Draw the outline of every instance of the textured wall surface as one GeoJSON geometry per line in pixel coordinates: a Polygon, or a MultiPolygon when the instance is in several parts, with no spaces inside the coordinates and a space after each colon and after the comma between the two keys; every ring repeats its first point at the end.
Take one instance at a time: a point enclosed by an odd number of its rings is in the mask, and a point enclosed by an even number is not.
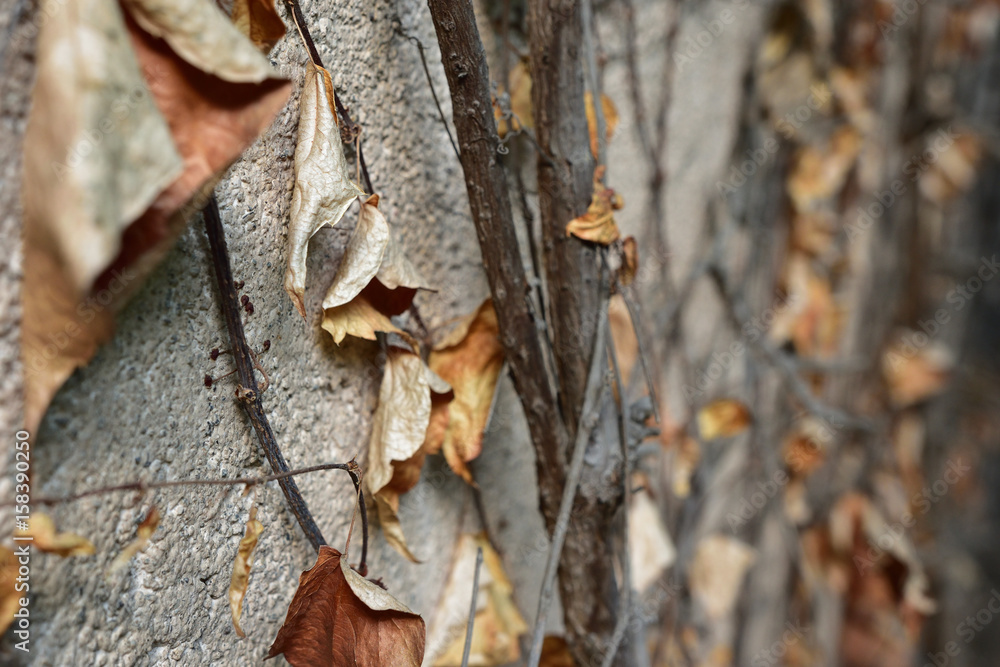
{"type": "MultiPolygon", "coordinates": [[[[59,525],[91,537],[99,553],[85,560],[35,556],[32,586],[33,664],[199,664],[243,665],[262,659],[282,620],[301,573],[315,557],[273,482],[255,498],[264,527],[241,623],[249,638],[238,640],[230,622],[227,595],[231,566],[252,499],[236,489],[194,488],[158,492],[139,499],[127,494],[93,498],[52,509],[59,525]],[[150,547],[121,571],[106,578],[105,571],[153,502],[164,515],[150,547]]],[[[55,495],[126,481],[261,475],[270,472],[250,426],[234,399],[231,378],[205,389],[201,378],[230,371],[228,357],[211,362],[209,351],[229,346],[201,222],[196,218],[168,257],[121,315],[116,338],[62,388],[46,416],[35,445],[36,493],[55,495]]],[[[282,289],[297,118],[297,102],[306,54],[293,31],[271,54],[277,69],[297,83],[292,98],[272,126],[230,171],[217,189],[236,281],[243,280],[256,311],[245,319],[248,342],[257,349],[270,339],[270,351],[261,358],[273,382],[262,401],[290,466],[346,460],[365,451],[380,375],[377,345],[354,341],[337,348],[319,326],[320,303],[355,220],[350,212],[338,230],[322,230],[311,243],[306,303],[311,319],[303,323],[282,289]]],[[[444,111],[450,115],[449,98],[426,6],[418,0],[345,1],[315,0],[302,3],[320,52],[348,106],[364,129],[364,149],[376,190],[409,255],[438,292],[418,295],[420,313],[431,328],[474,309],[488,293],[460,169],[440,122],[414,45],[393,32],[395,24],[423,41],[444,111]]],[[[731,150],[747,45],[760,30],[758,11],[753,9],[677,79],[671,122],[670,172],[680,185],[670,191],[676,263],[691,254],[714,178],[731,150]]],[[[534,462],[510,383],[504,382],[482,458],[474,464],[491,533],[500,542],[517,601],[530,625],[548,544],[537,509],[534,462]]],[[[402,498],[401,521],[421,565],[409,564],[374,533],[369,565],[394,594],[429,621],[444,584],[458,531],[479,529],[472,493],[433,456],[418,487],[402,498]]],[[[647,177],[638,153],[623,65],[621,25],[613,13],[601,20],[600,37],[609,57],[604,84],[621,111],[622,124],[611,147],[611,182],[630,204],[619,217],[624,231],[635,233],[641,226],[647,177]]],[[[17,427],[20,410],[16,369],[17,257],[12,239],[0,265],[0,424],[3,438],[17,427]]],[[[19,69],[9,70],[17,76],[4,82],[1,231],[8,240],[17,235],[17,145],[26,112],[30,59],[18,57],[19,69]]],[[[346,474],[318,473],[297,480],[329,543],[342,548],[354,499],[346,474]]],[[[668,15],[663,2],[638,2],[640,70],[650,105],[658,98],[668,55],[661,46],[668,15]]],[[[679,39],[724,5],[717,1],[686,17],[679,39]]],[[[31,3],[8,0],[8,6],[30,15],[31,3]]],[[[641,287],[656,293],[655,271],[641,287]]],[[[12,656],[9,640],[0,657],[12,656]]]]}

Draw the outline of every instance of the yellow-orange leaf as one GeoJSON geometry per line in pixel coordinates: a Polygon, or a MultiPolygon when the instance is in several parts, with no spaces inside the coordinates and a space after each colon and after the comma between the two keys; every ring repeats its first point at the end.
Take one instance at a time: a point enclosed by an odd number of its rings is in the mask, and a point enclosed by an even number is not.
{"type": "Polygon", "coordinates": [[[429,633],[428,650],[434,667],[459,667],[462,663],[468,613],[478,547],[484,551],[471,645],[469,665],[502,665],[518,661],[520,657],[518,638],[528,628],[513,600],[513,588],[503,568],[500,558],[484,534],[461,534],[445,590],[435,616],[435,622],[429,633]]]}
{"type": "Polygon", "coordinates": [[[477,457],[482,449],[482,440],[504,356],[499,337],[498,323],[492,300],[487,299],[474,313],[457,327],[448,338],[435,347],[428,360],[430,368],[449,384],[454,392],[454,398],[447,406],[447,423],[442,442],[443,453],[450,467],[470,484],[474,482],[466,464],[477,457]]]}
{"type": "Polygon", "coordinates": [[[84,537],[71,533],[57,533],[54,522],[48,515],[41,513],[32,513],[29,518],[27,530],[17,530],[15,535],[21,537],[33,537],[31,546],[39,551],[56,554],[63,557],[92,555],[96,552],[94,545],[84,537]]]}
{"type": "Polygon", "coordinates": [[[749,409],[743,404],[734,400],[716,400],[701,408],[697,414],[697,422],[700,435],[703,440],[711,440],[716,438],[733,436],[743,431],[750,425],[752,419],[749,409]]]}
{"type": "MultiPolygon", "coordinates": [[[[605,123],[605,141],[610,142],[619,122],[619,116],[613,101],[602,92],[601,97],[601,105],[605,123]]],[[[597,121],[595,107],[593,103],[593,94],[589,91],[585,91],[585,106],[589,132],[591,153],[596,159],[598,152],[597,121]]]]}
{"type": "Polygon", "coordinates": [[[253,507],[250,511],[244,536],[240,541],[234,562],[229,591],[229,599],[234,629],[241,638],[246,636],[239,623],[242,612],[243,601],[247,591],[252,563],[253,552],[257,545],[260,536],[263,530],[263,525],[256,519],[257,507],[253,507]]]}
{"type": "Polygon", "coordinates": [[[0,545],[0,635],[4,634],[16,616],[14,615],[20,607],[20,598],[24,595],[16,589],[19,566],[18,559],[12,550],[0,545]]]}
{"type": "Polygon", "coordinates": [[[605,166],[595,167],[592,200],[586,213],[570,221],[566,228],[567,235],[573,235],[581,239],[603,245],[608,245],[620,238],[620,233],[614,218],[614,211],[623,208],[623,199],[612,189],[604,187],[603,178],[605,166]]]}

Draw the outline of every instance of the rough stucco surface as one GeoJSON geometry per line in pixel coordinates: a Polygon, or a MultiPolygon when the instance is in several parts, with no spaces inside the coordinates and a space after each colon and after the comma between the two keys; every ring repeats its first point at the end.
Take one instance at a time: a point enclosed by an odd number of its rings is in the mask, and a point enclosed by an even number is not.
{"type": "MultiPolygon", "coordinates": [[[[32,574],[33,664],[242,665],[261,661],[283,618],[301,571],[312,565],[314,555],[273,482],[255,498],[264,528],[241,623],[249,638],[240,641],[231,627],[227,594],[231,565],[252,499],[236,489],[198,488],[161,492],[139,499],[127,494],[87,499],[52,510],[59,525],[91,537],[99,554],[84,560],[35,555],[32,574]],[[110,562],[128,541],[152,502],[164,515],[150,547],[119,573],[104,576],[110,562]]],[[[35,492],[53,495],[128,481],[255,475],[270,472],[250,425],[233,399],[231,378],[205,389],[201,378],[230,371],[227,356],[211,362],[210,349],[229,347],[201,222],[195,219],[169,256],[120,316],[118,334],[56,397],[38,435],[34,452],[35,492]]],[[[293,31],[271,54],[277,68],[296,83],[292,98],[273,125],[232,169],[217,189],[236,280],[243,280],[256,312],[245,318],[248,342],[258,349],[269,339],[272,347],[261,359],[273,382],[262,402],[291,467],[364,455],[381,374],[377,345],[357,341],[337,348],[319,327],[320,302],[355,221],[350,212],[339,229],[321,231],[311,243],[306,304],[311,320],[302,322],[282,289],[298,98],[306,53],[293,31]]],[[[387,218],[436,293],[421,293],[416,302],[431,329],[474,309],[488,293],[460,169],[440,122],[414,45],[394,33],[394,23],[423,42],[445,113],[450,116],[449,98],[426,6],[420,0],[313,2],[302,4],[326,65],[349,108],[363,127],[365,155],[387,218]]],[[[670,174],[679,183],[669,191],[675,272],[691,257],[714,179],[731,149],[743,63],[759,14],[738,23],[677,79],[671,118],[670,174]]],[[[500,544],[518,605],[531,624],[548,543],[538,511],[534,464],[516,396],[504,380],[481,458],[474,463],[490,534],[500,544]]],[[[401,521],[421,565],[407,563],[373,531],[369,567],[400,599],[432,623],[459,531],[479,529],[472,494],[436,456],[430,458],[419,486],[402,498],[401,521]]],[[[624,231],[636,234],[642,225],[646,182],[635,136],[623,65],[620,26],[612,15],[600,20],[601,41],[610,58],[603,83],[621,111],[622,124],[611,146],[612,182],[629,204],[619,217],[624,231]]],[[[11,434],[20,419],[16,365],[16,255],[5,253],[2,273],[0,424],[11,434]]],[[[329,543],[342,548],[354,501],[347,476],[330,472],[299,477],[299,485],[329,543]]],[[[638,2],[640,72],[651,109],[660,94],[665,55],[661,40],[668,20],[664,2],[638,2]]],[[[23,130],[24,98],[9,103],[5,87],[4,125],[21,129],[3,137],[3,203],[17,201],[16,140],[23,130]]],[[[679,39],[684,37],[728,3],[713,2],[684,18],[679,39]]],[[[4,205],[0,231],[15,239],[19,217],[4,205]]],[[[24,97],[27,83],[7,84],[24,97]]],[[[656,291],[654,271],[643,288],[656,291]]],[[[551,630],[559,631],[558,614],[551,614],[551,630]]],[[[0,659],[11,655],[9,634],[0,659]]]]}

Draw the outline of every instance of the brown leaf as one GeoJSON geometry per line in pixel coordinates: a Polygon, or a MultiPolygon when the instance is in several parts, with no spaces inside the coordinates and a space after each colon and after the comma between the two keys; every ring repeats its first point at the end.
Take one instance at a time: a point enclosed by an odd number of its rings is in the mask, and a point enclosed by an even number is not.
{"type": "Polygon", "coordinates": [[[84,537],[71,533],[57,533],[53,519],[44,513],[32,513],[28,519],[28,530],[16,530],[15,535],[21,537],[33,537],[32,548],[47,553],[53,553],[63,557],[93,555],[96,551],[94,545],[84,537]]]}
{"type": "Polygon", "coordinates": [[[130,559],[147,547],[150,539],[158,525],[160,520],[160,514],[157,506],[152,506],[144,519],[137,528],[137,537],[123,549],[123,551],[117,556],[109,567],[108,574],[115,572],[126,565],[130,559]]]}
{"type": "Polygon", "coordinates": [[[295,182],[290,213],[289,238],[289,259],[284,281],[285,288],[302,317],[306,317],[303,299],[306,279],[306,259],[309,241],[316,232],[325,225],[335,226],[358,196],[364,195],[363,191],[351,181],[332,99],[332,83],[327,71],[310,63],[307,67],[300,103],[298,138],[294,159],[295,169],[295,182]]]}
{"type": "Polygon", "coordinates": [[[482,450],[482,440],[500,371],[504,360],[503,348],[500,342],[497,318],[491,299],[487,299],[480,307],[431,352],[428,362],[431,369],[450,385],[454,392],[454,398],[447,406],[447,424],[442,443],[443,453],[451,469],[471,484],[473,480],[466,464],[476,458],[482,450]]]}
{"type": "Polygon", "coordinates": [[[481,570],[469,661],[470,665],[502,665],[518,661],[521,657],[517,638],[528,629],[512,598],[513,588],[503,568],[500,558],[483,533],[477,534],[462,534],[459,539],[448,580],[434,616],[435,621],[429,633],[428,650],[434,667],[457,667],[461,666],[478,547],[483,549],[483,566],[481,570]]]}
{"type": "Polygon", "coordinates": [[[608,245],[620,238],[620,233],[614,218],[613,212],[622,208],[624,204],[622,198],[612,189],[606,188],[603,182],[605,167],[602,165],[595,168],[592,198],[591,202],[586,213],[574,219],[567,224],[566,231],[567,235],[573,235],[581,239],[603,245],[608,245]]]}
{"type": "Polygon", "coordinates": [[[576,667],[576,664],[569,650],[568,645],[563,637],[551,635],[547,635],[544,639],[539,663],[539,667],[576,667]]]}
{"type": "Polygon", "coordinates": [[[199,29],[213,35],[213,49],[187,48],[184,55],[137,25],[116,3],[91,0],[68,0],[69,4],[46,20],[39,39],[37,77],[25,146],[24,208],[25,269],[23,298],[22,351],[25,364],[25,425],[33,431],[53,394],[75,368],[86,363],[113,332],[113,315],[159,262],[203,200],[187,203],[213,186],[215,180],[269,123],[288,97],[289,86],[270,68],[269,63],[232,26],[226,16],[206,0],[181,5],[128,2],[127,8],[142,15],[148,26],[178,45],[196,41],[199,29]],[[187,17],[203,21],[194,33],[187,17]]]}
{"type": "Polygon", "coordinates": [[[862,142],[860,133],[854,128],[845,124],[834,132],[827,146],[820,148],[811,146],[803,149],[798,155],[787,183],[788,193],[797,211],[803,213],[814,209],[819,203],[832,197],[840,191],[861,150],[862,142]]]}
{"type": "Polygon", "coordinates": [[[261,522],[256,519],[257,506],[251,508],[244,536],[240,541],[234,563],[229,590],[229,599],[234,629],[241,638],[246,636],[239,623],[242,612],[243,601],[247,591],[253,558],[253,553],[263,529],[261,522]]]}
{"type": "Polygon", "coordinates": [[[19,566],[18,559],[12,550],[0,545],[0,635],[4,634],[14,620],[15,614],[21,606],[20,597],[26,597],[26,591],[22,592],[17,591],[17,581],[19,566]]]}
{"type": "Polygon", "coordinates": [[[639,345],[634,326],[624,298],[621,294],[614,294],[610,299],[608,312],[610,331],[621,373],[622,386],[626,388],[630,387],[631,374],[639,359],[639,345]]]}
{"type": "Polygon", "coordinates": [[[398,514],[400,493],[390,488],[384,488],[373,496],[379,522],[383,535],[388,543],[402,555],[413,563],[423,562],[413,554],[407,543],[398,514]]]}
{"type": "Polygon", "coordinates": [[[274,5],[274,0],[234,0],[231,18],[234,24],[257,48],[266,53],[285,35],[286,29],[284,24],[276,12],[274,5]]]}
{"type": "Polygon", "coordinates": [[[637,242],[634,236],[629,236],[623,239],[622,254],[622,265],[619,270],[618,279],[621,285],[628,286],[634,281],[639,268],[639,257],[638,253],[637,242]]]}
{"type": "Polygon", "coordinates": [[[751,424],[752,418],[749,409],[743,404],[737,401],[724,399],[711,402],[700,409],[697,414],[698,427],[701,438],[706,441],[722,437],[729,437],[742,432],[751,424]]]}
{"type": "Polygon", "coordinates": [[[629,555],[631,562],[633,583],[636,590],[642,592],[659,578],[663,571],[674,563],[676,556],[676,550],[668,532],[663,524],[659,510],[647,490],[634,493],[631,505],[628,510],[629,532],[629,555]]]}
{"type": "Polygon", "coordinates": [[[420,666],[424,654],[425,632],[424,621],[399,602],[383,589],[363,578],[351,569],[342,567],[341,552],[324,545],[320,549],[316,564],[301,575],[298,588],[288,610],[285,621],[269,651],[267,659],[282,654],[292,666],[377,667],[390,664],[395,667],[420,666]]]}
{"type": "Polygon", "coordinates": [[[378,208],[379,195],[374,194],[361,204],[358,223],[345,250],[337,271],[323,301],[324,310],[338,307],[348,303],[362,292],[379,271],[389,240],[389,227],[384,217],[378,208]]]}
{"type": "MultiPolygon", "coordinates": [[[[601,92],[601,103],[605,124],[605,142],[610,142],[619,122],[619,116],[613,101],[605,94],[601,92]]],[[[591,152],[594,157],[598,157],[597,122],[596,113],[593,101],[593,94],[589,91],[585,91],[585,108],[588,125],[591,152]]]]}

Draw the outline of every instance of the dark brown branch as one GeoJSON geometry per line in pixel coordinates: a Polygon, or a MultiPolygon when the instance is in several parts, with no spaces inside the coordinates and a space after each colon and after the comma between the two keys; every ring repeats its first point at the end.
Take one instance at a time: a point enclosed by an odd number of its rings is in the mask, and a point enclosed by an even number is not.
{"type": "Polygon", "coordinates": [[[569,438],[557,408],[557,403],[548,378],[540,370],[546,368],[542,335],[530,311],[529,289],[516,235],[505,173],[498,159],[499,141],[492,109],[486,60],[470,0],[428,0],[429,7],[441,49],[443,63],[452,99],[453,115],[470,206],[501,331],[501,338],[515,387],[524,408],[537,459],[541,502],[544,515],[554,522],[565,477],[565,457],[569,438]]]}
{"type": "MultiPolygon", "coordinates": [[[[220,302],[229,334],[231,348],[239,379],[237,395],[252,424],[271,467],[275,472],[283,473],[289,470],[277,444],[272,430],[264,413],[254,374],[253,358],[245,338],[237,294],[234,284],[223,228],[216,198],[213,194],[204,210],[205,227],[209,240],[220,296],[220,302]]],[[[281,478],[279,483],[293,513],[315,550],[326,543],[295,482],[290,478],[281,478]]]]}

